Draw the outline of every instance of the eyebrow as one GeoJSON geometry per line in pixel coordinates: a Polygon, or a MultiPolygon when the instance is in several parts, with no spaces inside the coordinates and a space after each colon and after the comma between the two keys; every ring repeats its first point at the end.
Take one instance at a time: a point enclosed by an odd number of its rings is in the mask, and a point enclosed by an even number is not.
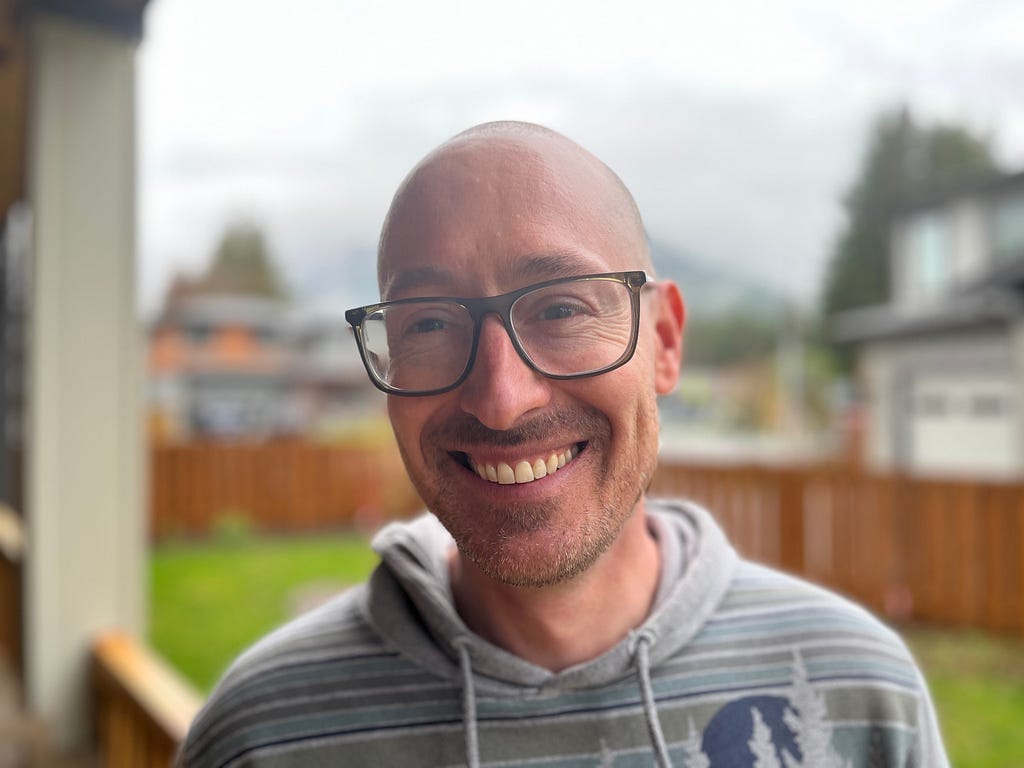
{"type": "MultiPolygon", "coordinates": [[[[508,273],[510,277],[518,281],[540,282],[547,279],[592,273],[604,271],[578,252],[569,250],[561,250],[544,253],[528,254],[517,258],[508,273]]],[[[435,286],[440,289],[455,285],[455,276],[452,271],[434,266],[424,266],[403,269],[383,286],[382,298],[390,298],[412,290],[435,286]]]]}
{"type": "Polygon", "coordinates": [[[382,298],[387,298],[406,291],[432,285],[439,286],[452,283],[454,278],[451,271],[431,266],[404,269],[394,275],[383,287],[382,298]]]}
{"type": "Polygon", "coordinates": [[[530,254],[517,259],[512,270],[512,275],[519,278],[530,279],[536,278],[540,280],[582,274],[589,274],[606,270],[599,268],[592,262],[576,251],[562,250],[546,253],[530,254]]]}

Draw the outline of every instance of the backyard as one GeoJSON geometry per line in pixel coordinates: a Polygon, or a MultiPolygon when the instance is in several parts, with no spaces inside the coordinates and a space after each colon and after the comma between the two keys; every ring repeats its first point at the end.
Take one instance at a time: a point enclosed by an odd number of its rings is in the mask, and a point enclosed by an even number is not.
{"type": "MultiPolygon", "coordinates": [[[[215,537],[200,543],[170,542],[154,548],[151,560],[151,645],[202,691],[209,691],[226,665],[240,651],[265,632],[327,596],[364,579],[377,561],[364,537],[348,533],[268,538],[254,536],[243,526],[224,526],[215,537]]],[[[960,768],[1013,768],[1024,763],[1024,639],[1003,637],[967,630],[952,630],[907,625],[900,630],[924,668],[935,699],[952,764],[960,768]]]]}

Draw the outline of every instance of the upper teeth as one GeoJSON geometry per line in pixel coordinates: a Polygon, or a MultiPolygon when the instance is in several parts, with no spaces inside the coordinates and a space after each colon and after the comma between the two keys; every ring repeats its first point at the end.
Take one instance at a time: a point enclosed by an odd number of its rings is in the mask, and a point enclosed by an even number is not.
{"type": "Polygon", "coordinates": [[[469,459],[469,464],[480,477],[494,483],[503,484],[528,483],[554,473],[571,461],[578,453],[578,448],[573,446],[561,452],[553,452],[545,458],[541,457],[532,461],[525,459],[511,464],[504,462],[499,462],[495,464],[469,459]]]}

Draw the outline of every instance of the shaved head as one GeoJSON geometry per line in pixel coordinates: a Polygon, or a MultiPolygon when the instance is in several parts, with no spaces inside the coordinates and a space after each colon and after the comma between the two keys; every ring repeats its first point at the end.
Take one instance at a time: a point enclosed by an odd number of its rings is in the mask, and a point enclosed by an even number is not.
{"type": "MultiPolygon", "coordinates": [[[[409,227],[422,227],[424,233],[446,224],[464,225],[472,206],[465,205],[463,195],[472,184],[472,198],[491,195],[497,205],[505,198],[519,199],[530,193],[535,199],[528,216],[564,216],[569,209],[582,237],[597,235],[610,243],[627,268],[640,268],[653,272],[646,235],[636,201],[620,178],[601,160],[565,136],[543,126],[525,122],[503,121],[480,124],[456,135],[427,155],[407,176],[395,194],[382,228],[378,252],[378,278],[382,296],[389,298],[396,275],[392,269],[397,242],[405,245],[415,240],[409,227]]],[[[522,225],[522,206],[508,206],[510,225],[522,225]]]]}
{"type": "MultiPolygon", "coordinates": [[[[549,377],[530,365],[513,338],[519,332],[510,309],[469,320],[435,298],[500,297],[547,281],[651,269],[648,245],[636,204],[619,178],[594,155],[555,131],[525,123],[488,123],[458,134],[424,158],[399,187],[385,221],[379,247],[378,275],[383,299],[410,313],[390,331],[396,336],[452,332],[472,335],[473,353],[464,379],[453,389],[422,397],[389,396],[388,412],[407,470],[422,498],[454,536],[465,572],[511,586],[540,587],[575,579],[613,549],[652,546],[643,516],[633,514],[657,462],[657,394],[670,391],[678,376],[683,307],[677,288],[669,281],[653,282],[630,306],[635,346],[626,364],[586,378],[549,377]],[[534,466],[562,452],[566,465],[531,485],[481,477],[472,466],[534,466]]],[[[554,289],[546,301],[524,302],[525,327],[539,334],[552,333],[550,310],[561,318],[602,317],[615,308],[621,321],[627,309],[621,300],[599,299],[570,287],[554,289]]],[[[601,323],[558,350],[565,356],[606,336],[612,326],[601,323]]],[[[442,358],[423,356],[423,365],[448,365],[442,358]]]]}

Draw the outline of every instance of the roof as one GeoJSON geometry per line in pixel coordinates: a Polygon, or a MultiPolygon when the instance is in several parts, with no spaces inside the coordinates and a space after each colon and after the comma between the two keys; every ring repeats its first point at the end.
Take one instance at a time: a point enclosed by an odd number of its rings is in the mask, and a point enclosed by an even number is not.
{"type": "Polygon", "coordinates": [[[841,313],[834,318],[831,335],[836,341],[848,343],[887,338],[909,337],[940,332],[950,332],[1004,325],[1024,316],[1024,302],[1017,291],[998,285],[988,285],[973,291],[955,294],[935,301],[907,306],[884,305],[853,310],[841,313]]]}
{"type": "Polygon", "coordinates": [[[142,18],[148,0],[28,0],[27,5],[31,11],[47,12],[72,18],[111,30],[130,38],[141,38],[143,25],[142,18]]]}
{"type": "MultiPolygon", "coordinates": [[[[1017,253],[1004,253],[999,260],[979,274],[953,287],[950,293],[937,297],[912,303],[896,303],[855,309],[840,313],[832,319],[831,338],[842,343],[862,342],[874,339],[905,337],[1006,325],[1024,316],[1024,251],[1017,253]]],[[[1024,193],[1024,170],[1010,174],[986,173],[935,189],[894,211],[895,218],[906,217],[962,199],[993,199],[1011,193],[1024,193]]]]}
{"type": "Polygon", "coordinates": [[[1000,195],[1009,189],[1018,188],[1024,192],[1024,170],[1013,173],[992,173],[976,174],[953,183],[935,187],[897,207],[893,212],[897,218],[939,206],[959,198],[978,196],[988,197],[1000,195]]]}
{"type": "Polygon", "coordinates": [[[283,332],[290,329],[287,308],[278,301],[256,296],[232,295],[196,295],[176,300],[166,308],[153,324],[153,328],[194,326],[199,325],[215,327],[227,325],[238,325],[283,332]]]}
{"type": "Polygon", "coordinates": [[[1006,289],[1024,290],[1024,249],[1019,253],[1014,253],[1012,257],[1003,260],[978,279],[974,285],[980,287],[1002,286],[1006,289]]]}

